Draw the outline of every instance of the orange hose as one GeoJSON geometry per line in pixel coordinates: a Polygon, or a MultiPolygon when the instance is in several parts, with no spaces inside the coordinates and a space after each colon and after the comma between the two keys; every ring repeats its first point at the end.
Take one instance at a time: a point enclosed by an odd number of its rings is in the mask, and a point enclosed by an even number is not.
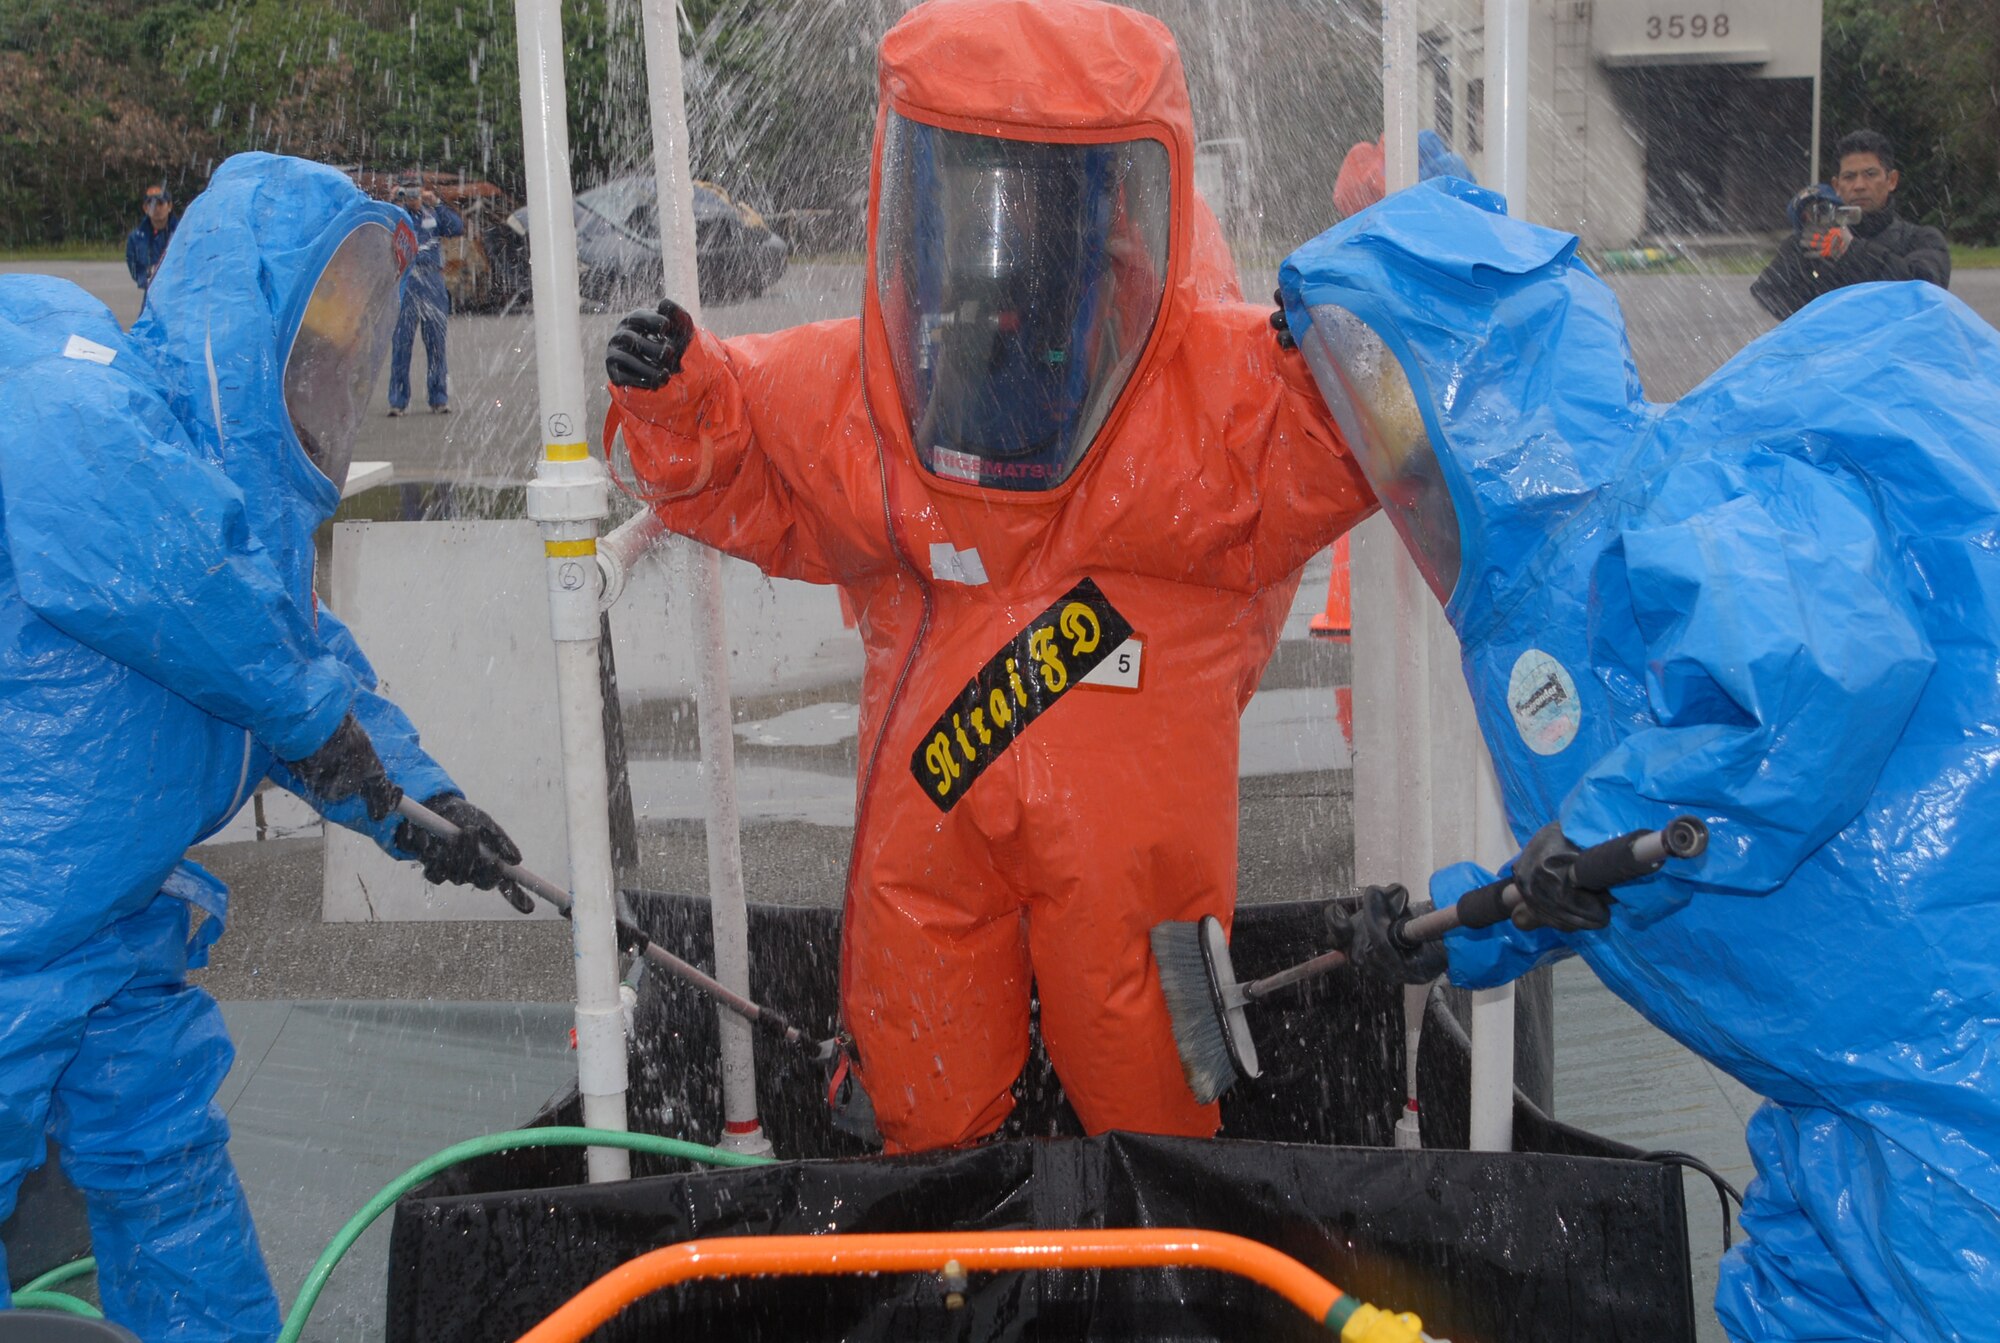
{"type": "Polygon", "coordinates": [[[1194,1229],[1110,1229],[1019,1232],[912,1233],[720,1238],[676,1244],[638,1256],[599,1278],[524,1336],[519,1343],[578,1343],[637,1299],[662,1288],[697,1279],[752,1276],[940,1272],[953,1260],[966,1272],[1062,1268],[1195,1267],[1231,1273],[1262,1283],[1320,1323],[1343,1293],[1323,1277],[1275,1249],[1240,1236],[1194,1229]]]}

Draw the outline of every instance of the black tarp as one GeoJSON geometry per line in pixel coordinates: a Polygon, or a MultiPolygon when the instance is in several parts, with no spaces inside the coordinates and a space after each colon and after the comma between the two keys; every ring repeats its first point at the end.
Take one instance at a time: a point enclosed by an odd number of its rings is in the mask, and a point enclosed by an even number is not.
{"type": "MultiPolygon", "coordinates": [[[[1555,1123],[1517,1097],[1517,1154],[1463,1153],[1467,1072],[1463,1036],[1434,997],[1419,1063],[1428,1152],[1387,1148],[1403,1097],[1401,989],[1343,972],[1302,986],[1262,1007],[1254,1024],[1267,1075],[1224,1099],[1225,1140],[1205,1142],[1118,1134],[1083,1140],[1037,1043],[1005,1139],[969,1151],[853,1160],[863,1147],[828,1124],[821,1068],[759,1036],[759,1086],[765,1124],[780,1153],[807,1158],[755,1170],[699,1171],[640,1157],[631,1183],[584,1186],[580,1152],[543,1150],[500,1154],[449,1172],[398,1205],[389,1264],[388,1343],[462,1343],[513,1338],[604,1271],[646,1250],[693,1237],[806,1232],[1186,1225],[1240,1233],[1281,1248],[1364,1298],[1422,1314],[1433,1335],[1471,1340],[1691,1340],[1694,1314],[1679,1171],[1636,1159],[1633,1150],[1555,1123]]],[[[603,1339],[1274,1339],[1313,1334],[1308,1322],[1261,1289],[1203,1273],[1121,1271],[976,1277],[965,1310],[947,1314],[936,1283],[912,1278],[699,1284],[661,1295],[600,1332],[603,1339]]],[[[634,1128],[712,1142],[721,1120],[713,1006],[656,975],[641,996],[630,1100],[634,1128]]],[[[839,927],[835,910],[752,906],[752,991],[816,1028],[832,1028],[839,927]]],[[[1244,975],[1267,972],[1319,947],[1325,932],[1319,905],[1249,905],[1238,911],[1233,954],[1244,975]]],[[[634,915],[676,953],[709,964],[706,906],[676,897],[633,895],[634,915]]],[[[536,1122],[576,1123],[574,1094],[556,1098],[536,1122]]]]}
{"type": "Polygon", "coordinates": [[[0,1245],[4,1245],[10,1286],[15,1288],[47,1271],[90,1253],[91,1241],[83,1196],[61,1173],[57,1151],[51,1143],[44,1164],[26,1176],[18,1189],[14,1214],[0,1226],[0,1245]]]}

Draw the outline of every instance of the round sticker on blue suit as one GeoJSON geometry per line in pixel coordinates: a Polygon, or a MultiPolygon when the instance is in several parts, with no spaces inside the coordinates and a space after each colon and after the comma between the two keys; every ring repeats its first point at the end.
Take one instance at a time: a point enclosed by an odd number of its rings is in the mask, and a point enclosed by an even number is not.
{"type": "Polygon", "coordinates": [[[1573,679],[1564,666],[1548,653],[1532,648],[1521,655],[1512,668],[1507,695],[1508,706],[1523,742],[1536,754],[1546,756],[1560,753],[1576,738],[1580,726],[1581,706],[1573,679]]]}

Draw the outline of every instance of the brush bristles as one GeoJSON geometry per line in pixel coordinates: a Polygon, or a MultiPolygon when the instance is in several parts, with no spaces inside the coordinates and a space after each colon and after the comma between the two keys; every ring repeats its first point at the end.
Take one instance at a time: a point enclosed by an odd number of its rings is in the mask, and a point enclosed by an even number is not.
{"type": "Polygon", "coordinates": [[[1220,1008],[1215,999],[1199,921],[1159,923],[1151,930],[1150,939],[1172,1025],[1177,1050],[1189,1087],[1202,1105],[1216,1100],[1238,1077],[1220,1008]]]}

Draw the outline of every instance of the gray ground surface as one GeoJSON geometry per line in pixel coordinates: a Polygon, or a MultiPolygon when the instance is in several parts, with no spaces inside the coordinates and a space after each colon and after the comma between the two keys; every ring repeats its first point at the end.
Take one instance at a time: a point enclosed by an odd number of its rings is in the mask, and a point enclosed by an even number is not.
{"type": "MultiPolygon", "coordinates": [[[[568,1073],[562,1007],[572,974],[565,927],[555,923],[319,924],[320,844],[316,838],[208,846],[198,855],[236,888],[231,930],[202,981],[223,1000],[241,1052],[226,1094],[241,1164],[281,1292],[287,1297],[340,1221],[397,1170],[460,1137],[511,1125],[530,1114],[568,1073]]],[[[1740,1126],[1756,1099],[1651,1028],[1572,962],[1557,973],[1557,1112],[1565,1119],[1645,1147],[1677,1147],[1703,1156],[1739,1183],[1748,1177],[1740,1126]]],[[[522,480],[534,460],[534,348],[527,318],[461,317],[450,324],[455,415],[371,419],[356,457],[391,460],[402,480],[522,480]]],[[[1242,786],[1242,898],[1293,898],[1345,890],[1351,875],[1351,775],[1342,769],[1246,778],[1242,786]]],[[[1645,386],[1655,398],[1682,395],[1770,322],[1748,301],[1749,276],[1616,276],[1645,386]]],[[[806,903],[837,899],[850,836],[846,828],[783,820],[746,827],[744,850],[748,888],[759,897],[806,903]]],[[[714,329],[729,335],[842,315],[858,308],[859,269],[801,264],[768,297],[708,313],[714,329]]],[[[383,1232],[376,1231],[337,1278],[309,1338],[349,1340],[379,1337],[383,1232]]],[[[707,878],[699,827],[675,823],[643,826],[638,882],[661,889],[701,890],[707,878]]],[[[1296,626],[1265,677],[1267,690],[1345,683],[1344,649],[1311,643],[1296,626]]],[[[138,299],[117,262],[35,266],[0,264],[0,271],[44,269],[84,283],[129,323],[138,299]]],[[[1707,1193],[1689,1184],[1700,1300],[1712,1290],[1718,1227],[1707,1193]]],[[[687,744],[644,727],[671,719],[670,706],[631,705],[635,759],[675,757],[687,744]]],[[[2000,321],[2000,271],[1963,272],[1953,289],[1990,321],[2000,321]]],[[[828,773],[851,769],[851,757],[825,749],[770,759],[747,753],[745,768],[776,764],[828,773]]],[[[615,316],[585,317],[585,347],[599,350],[615,316]]],[[[1302,588],[1305,608],[1326,581],[1316,566],[1302,588]]],[[[1269,293],[1269,277],[1256,277],[1245,292],[1269,293]]]]}

